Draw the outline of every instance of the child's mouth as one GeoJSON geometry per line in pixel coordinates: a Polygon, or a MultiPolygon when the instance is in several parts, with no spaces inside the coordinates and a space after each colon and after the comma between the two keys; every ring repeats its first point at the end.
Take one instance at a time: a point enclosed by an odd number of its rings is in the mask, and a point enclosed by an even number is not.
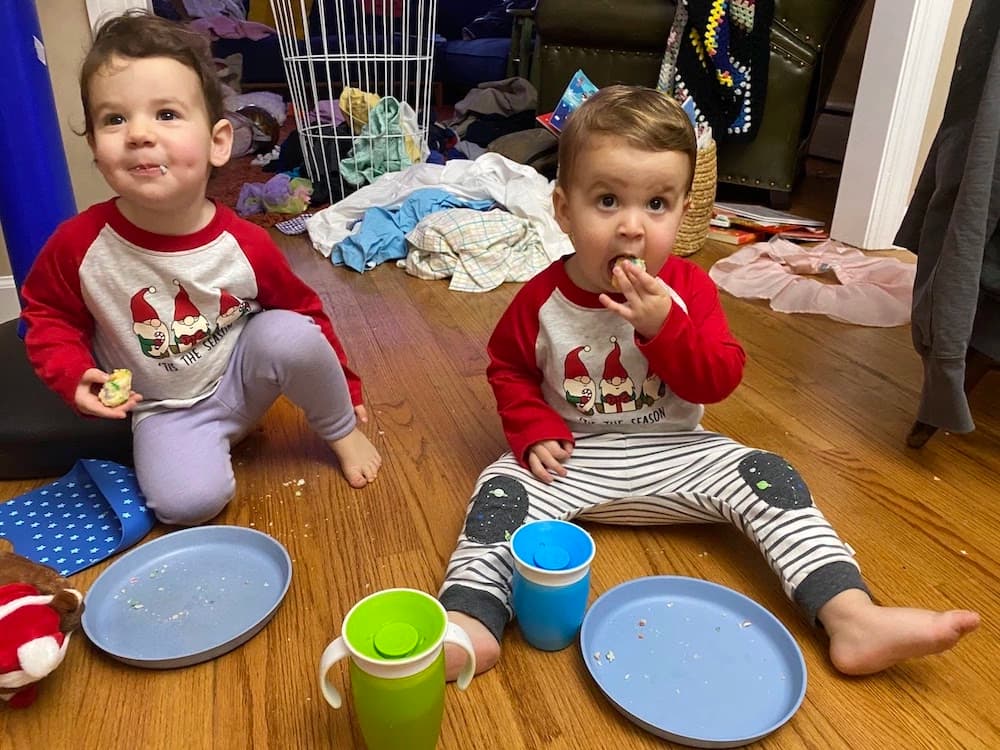
{"type": "Polygon", "coordinates": [[[167,172],[167,167],[162,164],[142,164],[132,167],[129,171],[135,174],[145,176],[165,175],[167,172]]]}

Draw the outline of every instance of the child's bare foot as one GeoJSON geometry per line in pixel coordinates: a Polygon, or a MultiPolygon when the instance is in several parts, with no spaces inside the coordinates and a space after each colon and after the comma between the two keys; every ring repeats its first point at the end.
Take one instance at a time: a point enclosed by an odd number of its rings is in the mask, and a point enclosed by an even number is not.
{"type": "Polygon", "coordinates": [[[818,616],[830,636],[830,658],[837,670],[850,675],[864,675],[882,671],[906,659],[939,653],[950,649],[965,635],[976,629],[980,622],[980,614],[966,610],[953,610],[941,612],[912,608],[884,607],[874,604],[866,593],[858,589],[851,589],[840,593],[827,602],[819,611],[818,616]]]}
{"type": "MultiPolygon", "coordinates": [[[[448,619],[463,628],[471,640],[476,658],[476,674],[482,673],[492,668],[497,663],[500,653],[500,645],[487,627],[474,618],[461,612],[447,611],[448,619]]],[[[463,650],[456,646],[445,644],[446,681],[455,681],[458,676],[467,656],[463,650]]]]}
{"type": "Polygon", "coordinates": [[[341,439],[330,441],[329,445],[339,460],[342,471],[350,485],[355,488],[362,488],[375,480],[382,462],[382,458],[375,447],[359,429],[355,428],[351,433],[341,439]]]}

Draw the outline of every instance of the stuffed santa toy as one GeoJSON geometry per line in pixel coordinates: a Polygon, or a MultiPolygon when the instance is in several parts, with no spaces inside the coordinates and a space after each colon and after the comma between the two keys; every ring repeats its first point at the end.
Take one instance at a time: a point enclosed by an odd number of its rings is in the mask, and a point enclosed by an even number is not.
{"type": "Polygon", "coordinates": [[[83,606],[81,593],[65,585],[66,581],[49,568],[0,549],[0,698],[19,708],[30,706],[37,696],[37,682],[55,670],[64,658],[72,630],[78,625],[83,606]]]}

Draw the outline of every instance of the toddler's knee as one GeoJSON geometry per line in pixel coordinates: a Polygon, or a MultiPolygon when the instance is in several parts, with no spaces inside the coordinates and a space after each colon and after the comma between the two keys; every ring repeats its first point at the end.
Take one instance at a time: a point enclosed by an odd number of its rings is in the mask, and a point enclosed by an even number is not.
{"type": "Polygon", "coordinates": [[[808,488],[797,471],[782,457],[773,453],[756,450],[746,455],[741,461],[738,467],[739,475],[753,490],[757,497],[773,507],[788,510],[806,508],[812,506],[812,499],[808,488]]]}
{"type": "Polygon", "coordinates": [[[482,483],[471,504],[467,515],[464,533],[467,538],[479,544],[493,544],[504,541],[518,528],[523,524],[528,513],[529,503],[528,492],[523,483],[512,477],[503,475],[494,475],[482,483]]]}
{"type": "Polygon", "coordinates": [[[211,484],[181,486],[163,491],[145,492],[147,505],[161,522],[169,525],[188,526],[197,526],[210,520],[220,513],[235,495],[235,480],[221,481],[211,484]]]}
{"type": "Polygon", "coordinates": [[[296,358],[300,358],[312,351],[325,345],[326,340],[319,326],[310,318],[297,312],[274,309],[257,314],[259,319],[251,321],[254,325],[249,325],[243,335],[248,335],[250,345],[262,347],[271,354],[274,359],[279,361],[288,356],[296,358]]]}

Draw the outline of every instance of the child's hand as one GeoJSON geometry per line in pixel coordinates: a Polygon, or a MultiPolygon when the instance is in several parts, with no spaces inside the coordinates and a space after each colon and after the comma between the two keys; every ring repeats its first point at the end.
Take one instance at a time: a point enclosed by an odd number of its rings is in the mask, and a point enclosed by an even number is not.
{"type": "Polygon", "coordinates": [[[605,294],[600,295],[600,301],[605,307],[628,321],[644,339],[653,339],[662,327],[671,309],[673,302],[665,283],[660,279],[651,275],[638,265],[630,263],[623,263],[614,266],[613,273],[618,286],[625,298],[625,303],[618,303],[605,294]]]}
{"type": "Polygon", "coordinates": [[[563,464],[571,456],[574,444],[570,441],[545,440],[534,444],[528,449],[528,466],[534,476],[544,483],[551,483],[554,479],[554,475],[565,476],[567,472],[563,464]]]}
{"type": "Polygon", "coordinates": [[[358,405],[354,407],[354,411],[357,421],[363,424],[368,424],[368,417],[366,409],[363,405],[358,405]]]}
{"type": "Polygon", "coordinates": [[[116,407],[105,406],[100,400],[98,396],[101,386],[110,379],[111,375],[96,368],[90,368],[84,372],[76,388],[74,399],[75,405],[81,413],[98,417],[114,419],[125,419],[129,413],[143,398],[140,394],[133,391],[126,402],[116,407]]]}

